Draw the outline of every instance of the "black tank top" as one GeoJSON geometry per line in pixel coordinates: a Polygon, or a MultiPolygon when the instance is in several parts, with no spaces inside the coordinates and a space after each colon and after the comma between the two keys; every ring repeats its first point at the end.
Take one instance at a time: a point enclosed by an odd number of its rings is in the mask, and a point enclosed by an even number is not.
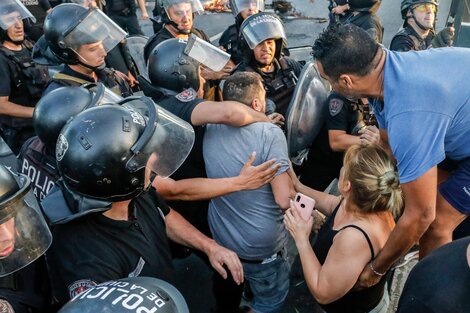
{"type": "MultiPolygon", "coordinates": [[[[324,310],[328,313],[342,313],[346,312],[351,313],[363,313],[368,312],[378,305],[383,295],[387,275],[381,278],[379,283],[369,288],[363,290],[357,291],[352,290],[339,299],[331,303],[325,305],[321,305],[324,310]]],[[[347,225],[338,230],[333,229],[334,220],[341,203],[335,208],[332,214],[327,220],[320,230],[316,241],[313,247],[313,249],[319,261],[322,265],[325,261],[328,253],[333,243],[333,239],[338,232],[350,227],[357,229],[363,233],[369,245],[371,252],[371,260],[375,257],[372,244],[366,232],[356,225],[347,225]]],[[[343,270],[347,271],[347,267],[343,270]]]]}

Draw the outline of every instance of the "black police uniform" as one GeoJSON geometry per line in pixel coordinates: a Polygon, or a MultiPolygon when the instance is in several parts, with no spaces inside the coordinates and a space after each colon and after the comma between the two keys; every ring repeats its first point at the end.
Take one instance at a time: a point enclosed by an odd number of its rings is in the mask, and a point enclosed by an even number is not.
{"type": "MultiPolygon", "coordinates": [[[[94,79],[87,75],[75,71],[66,64],[61,72],[55,74],[43,94],[45,95],[56,89],[66,86],[80,86],[89,83],[95,83],[94,79]]],[[[122,78],[116,75],[115,71],[105,67],[104,69],[96,71],[98,77],[98,81],[104,84],[107,88],[124,97],[132,96],[132,91],[127,82],[122,78]]]]}
{"type": "Polygon", "coordinates": [[[407,25],[407,26],[400,30],[392,39],[390,46],[390,50],[404,52],[412,50],[416,51],[425,50],[431,47],[431,43],[434,37],[434,32],[431,31],[425,38],[422,38],[411,26],[407,25]]]}
{"type": "Polygon", "coordinates": [[[26,141],[23,145],[18,156],[18,160],[19,172],[28,176],[31,180],[31,186],[34,194],[40,202],[49,192],[55,184],[55,183],[60,177],[58,171],[54,154],[48,151],[43,143],[36,135],[26,141]]]}
{"type": "Polygon", "coordinates": [[[236,22],[235,24],[229,26],[222,34],[219,40],[219,46],[221,46],[231,55],[231,59],[236,65],[243,61],[243,53],[240,42],[241,40],[239,30],[240,32],[240,27],[241,23],[236,22]]]}
{"type": "Polygon", "coordinates": [[[261,71],[254,61],[253,61],[248,64],[245,60],[236,68],[234,72],[241,72],[243,71],[256,72],[262,77],[264,86],[266,91],[266,97],[274,102],[276,106],[276,112],[285,115],[296,85],[297,79],[300,74],[303,66],[298,62],[292,59],[282,56],[280,60],[274,59],[273,63],[275,68],[273,72],[267,73],[261,71]]]}
{"type": "MultiPolygon", "coordinates": [[[[92,213],[64,224],[55,225],[53,229],[54,240],[47,254],[47,259],[54,296],[62,304],[85,289],[95,284],[126,277],[144,276],[155,277],[173,283],[174,273],[166,232],[164,217],[169,213],[170,209],[154,188],[150,189],[132,200],[129,206],[129,221],[121,221],[110,219],[100,213],[92,213]]],[[[46,211],[57,209],[50,205],[44,208],[46,211]]]]}
{"type": "MultiPolygon", "coordinates": [[[[0,96],[9,96],[9,101],[27,107],[34,107],[41,96],[43,91],[49,80],[47,68],[37,64],[32,59],[31,54],[31,50],[25,46],[19,51],[12,51],[2,46],[0,48],[0,78],[0,96]]],[[[25,140],[33,136],[34,132],[31,118],[21,118],[4,115],[0,115],[0,125],[3,137],[15,154],[17,154],[25,140]]],[[[25,45],[30,45],[26,41],[25,45]]]]}
{"type": "MultiPolygon", "coordinates": [[[[9,275],[0,278],[0,299],[6,300],[11,306],[15,313],[37,313],[50,312],[51,289],[50,289],[44,257],[41,257],[34,262],[22,269],[9,275]]],[[[2,307],[2,312],[11,312],[2,307]]]]}
{"type": "MultiPolygon", "coordinates": [[[[193,89],[189,89],[175,96],[166,97],[158,102],[160,106],[167,110],[189,123],[193,126],[195,133],[195,141],[192,150],[186,159],[176,172],[171,175],[171,179],[178,180],[192,178],[205,178],[207,177],[203,155],[203,151],[202,146],[205,127],[192,125],[191,117],[191,115],[195,107],[204,100],[196,98],[196,93],[193,89]]],[[[194,226],[206,235],[211,236],[207,218],[209,200],[193,201],[182,201],[176,200],[174,201],[167,201],[169,205],[178,212],[194,226]]]]}
{"type": "Polygon", "coordinates": [[[310,147],[308,157],[301,169],[300,181],[304,184],[317,190],[324,190],[330,184],[332,180],[339,177],[339,173],[343,163],[343,152],[336,152],[332,150],[329,143],[328,130],[341,130],[349,134],[357,133],[359,129],[358,125],[362,125],[363,116],[362,112],[358,109],[358,104],[350,101],[344,97],[334,92],[331,93],[322,109],[322,113],[325,118],[325,123],[321,130],[310,147]]]}
{"type": "MultiPolygon", "coordinates": [[[[162,29],[150,37],[147,43],[144,48],[144,58],[145,62],[147,62],[151,53],[156,46],[163,41],[170,39],[175,38],[173,34],[165,27],[162,28],[162,29]]],[[[191,28],[191,33],[204,40],[208,42],[210,42],[210,40],[208,36],[201,30],[194,28],[192,30],[191,28]]]]}
{"type": "Polygon", "coordinates": [[[140,27],[138,19],[136,13],[136,4],[134,0],[106,0],[106,5],[105,10],[108,16],[117,24],[123,29],[127,31],[131,35],[144,35],[140,27]]]}
{"type": "Polygon", "coordinates": [[[36,19],[35,23],[29,22],[31,21],[26,22],[25,27],[25,31],[28,37],[32,40],[36,42],[43,34],[43,24],[48,10],[51,9],[51,3],[47,0],[22,0],[22,2],[25,6],[31,13],[36,19]]]}

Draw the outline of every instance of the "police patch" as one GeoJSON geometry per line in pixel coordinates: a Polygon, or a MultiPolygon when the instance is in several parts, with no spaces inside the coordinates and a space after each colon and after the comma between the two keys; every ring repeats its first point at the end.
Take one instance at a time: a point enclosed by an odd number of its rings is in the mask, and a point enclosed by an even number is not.
{"type": "Polygon", "coordinates": [[[335,98],[329,101],[329,112],[331,116],[335,116],[340,112],[342,108],[344,103],[343,100],[335,98]]]}
{"type": "Polygon", "coordinates": [[[57,161],[61,161],[68,149],[68,142],[66,138],[61,134],[60,133],[56,146],[56,159],[57,161]]]}
{"type": "Polygon", "coordinates": [[[196,99],[197,93],[193,88],[190,88],[183,91],[175,96],[179,101],[184,102],[189,102],[195,99],[196,99]]]}
{"type": "Polygon", "coordinates": [[[96,285],[97,284],[93,281],[88,279],[81,279],[83,280],[78,280],[74,282],[68,286],[69,295],[71,299],[78,295],[84,291],[96,285]]]}
{"type": "Polygon", "coordinates": [[[3,299],[0,299],[0,313],[15,313],[14,309],[12,307],[8,301],[3,299]]]}

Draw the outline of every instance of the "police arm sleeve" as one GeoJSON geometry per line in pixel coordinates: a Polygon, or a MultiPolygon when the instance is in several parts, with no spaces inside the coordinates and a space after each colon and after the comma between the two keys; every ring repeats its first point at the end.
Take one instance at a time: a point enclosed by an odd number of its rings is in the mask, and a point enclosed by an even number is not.
{"type": "Polygon", "coordinates": [[[191,116],[191,123],[196,126],[203,125],[210,123],[217,124],[225,124],[237,127],[247,125],[256,122],[270,122],[269,118],[263,113],[256,111],[244,104],[234,101],[215,102],[213,101],[204,101],[197,105],[194,109],[191,116]]]}

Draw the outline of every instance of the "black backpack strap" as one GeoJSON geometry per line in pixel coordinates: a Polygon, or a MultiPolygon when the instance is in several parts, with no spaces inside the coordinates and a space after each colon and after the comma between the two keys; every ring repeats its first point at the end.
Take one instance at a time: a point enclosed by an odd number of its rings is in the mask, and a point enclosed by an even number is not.
{"type": "Polygon", "coordinates": [[[337,232],[341,231],[346,228],[354,228],[362,232],[366,239],[370,249],[371,253],[371,259],[372,261],[375,257],[375,256],[372,244],[370,239],[366,232],[361,228],[359,226],[353,225],[347,225],[343,227],[337,232]]]}

